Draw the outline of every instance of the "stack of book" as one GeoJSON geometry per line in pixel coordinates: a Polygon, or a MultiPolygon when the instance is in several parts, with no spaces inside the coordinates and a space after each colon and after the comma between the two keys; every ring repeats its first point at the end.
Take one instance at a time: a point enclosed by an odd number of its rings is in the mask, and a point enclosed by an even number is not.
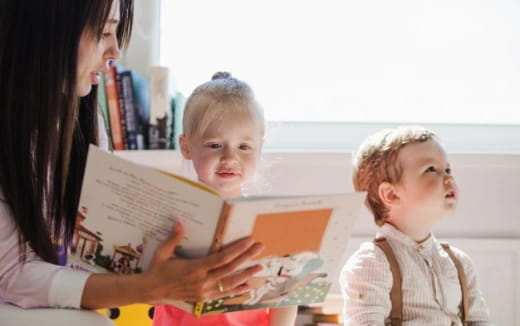
{"type": "Polygon", "coordinates": [[[323,303],[303,305],[298,307],[298,312],[296,326],[336,326],[343,325],[343,317],[342,313],[343,307],[343,300],[340,294],[329,294],[323,303]]]}
{"type": "Polygon", "coordinates": [[[114,150],[170,149],[176,148],[175,136],[179,134],[180,130],[175,131],[175,127],[180,128],[180,124],[174,122],[174,117],[182,115],[184,101],[182,95],[175,92],[172,96],[169,87],[169,72],[167,67],[151,67],[149,79],[134,71],[124,69],[120,66],[112,65],[109,71],[101,76],[98,88],[98,98],[100,110],[104,118],[106,127],[114,150]]]}

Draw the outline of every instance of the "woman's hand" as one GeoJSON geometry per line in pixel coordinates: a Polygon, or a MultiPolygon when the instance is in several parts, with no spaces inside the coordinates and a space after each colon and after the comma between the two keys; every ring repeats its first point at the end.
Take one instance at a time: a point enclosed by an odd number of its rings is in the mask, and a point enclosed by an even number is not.
{"type": "Polygon", "coordinates": [[[234,272],[242,263],[258,254],[263,248],[262,244],[256,243],[250,238],[240,240],[228,246],[221,251],[202,258],[190,259],[175,257],[174,250],[184,236],[183,227],[177,224],[169,238],[158,247],[149,268],[144,273],[131,275],[99,274],[91,275],[87,281],[82,299],[82,306],[86,308],[102,308],[118,306],[135,303],[164,304],[175,300],[192,301],[190,302],[205,301],[221,297],[237,295],[248,291],[249,287],[245,282],[251,277],[262,269],[259,265],[253,266],[239,272],[234,272]]]}
{"type": "Polygon", "coordinates": [[[154,258],[149,268],[143,275],[148,287],[146,302],[152,304],[158,304],[165,303],[170,300],[199,301],[205,301],[221,297],[237,295],[248,291],[249,287],[245,284],[248,279],[261,270],[261,266],[253,266],[237,273],[234,271],[244,262],[259,253],[262,249],[262,245],[254,242],[249,238],[240,240],[221,251],[202,258],[192,259],[186,259],[175,256],[174,250],[183,238],[184,233],[180,224],[176,224],[174,230],[168,239],[157,248],[154,258]]]}

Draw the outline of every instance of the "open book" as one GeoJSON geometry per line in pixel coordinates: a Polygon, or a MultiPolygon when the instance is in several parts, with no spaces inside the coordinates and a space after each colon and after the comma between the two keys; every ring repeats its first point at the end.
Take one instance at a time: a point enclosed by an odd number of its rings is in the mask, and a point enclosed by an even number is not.
{"type": "Polygon", "coordinates": [[[320,302],[324,300],[332,282],[336,282],[330,278],[343,262],[339,261],[350,235],[364,198],[363,193],[289,197],[246,197],[226,202],[217,192],[202,184],[179,176],[131,162],[91,146],[89,152],[82,189],[76,226],[69,256],[69,262],[92,271],[126,273],[139,273],[146,269],[158,244],[170,234],[174,223],[180,222],[185,230],[185,236],[175,253],[184,257],[200,257],[219,250],[222,246],[249,235],[264,244],[265,250],[246,266],[260,263],[264,268],[250,280],[251,290],[243,295],[202,303],[174,302],[171,303],[198,316],[210,313],[320,302]]]}

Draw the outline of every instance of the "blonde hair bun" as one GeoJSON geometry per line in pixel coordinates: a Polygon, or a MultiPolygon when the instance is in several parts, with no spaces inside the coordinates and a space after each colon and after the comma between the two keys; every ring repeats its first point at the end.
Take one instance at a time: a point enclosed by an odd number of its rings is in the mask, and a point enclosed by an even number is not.
{"type": "Polygon", "coordinates": [[[227,79],[232,78],[232,77],[231,73],[227,72],[219,72],[221,71],[214,73],[211,79],[212,80],[223,79],[227,79]]]}

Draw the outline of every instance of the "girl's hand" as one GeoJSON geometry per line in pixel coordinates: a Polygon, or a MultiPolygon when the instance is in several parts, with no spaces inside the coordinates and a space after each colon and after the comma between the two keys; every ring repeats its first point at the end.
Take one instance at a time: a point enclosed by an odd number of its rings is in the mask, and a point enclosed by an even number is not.
{"type": "Polygon", "coordinates": [[[163,304],[173,300],[179,300],[195,302],[216,299],[221,297],[237,295],[248,291],[250,287],[245,284],[248,279],[261,270],[261,266],[257,265],[235,273],[236,268],[244,262],[259,253],[263,248],[262,244],[256,243],[250,238],[239,240],[221,251],[202,258],[192,259],[186,259],[175,256],[174,251],[184,234],[181,224],[177,224],[169,238],[158,247],[148,270],[141,275],[144,294],[144,302],[151,304],[163,304]]]}

